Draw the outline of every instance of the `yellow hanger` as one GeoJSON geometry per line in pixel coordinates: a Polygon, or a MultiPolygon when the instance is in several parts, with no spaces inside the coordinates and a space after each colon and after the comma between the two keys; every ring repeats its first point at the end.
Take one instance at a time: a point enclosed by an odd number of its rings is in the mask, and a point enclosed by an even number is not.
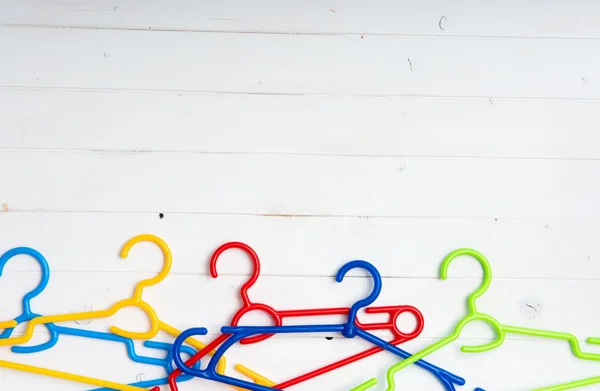
{"type": "MultiPolygon", "coordinates": [[[[144,332],[129,332],[114,326],[110,327],[110,331],[123,337],[146,340],[155,337],[159,330],[159,319],[154,309],[142,299],[142,294],[145,287],[154,285],[160,282],[166,277],[170,270],[172,262],[172,257],[169,248],[163,240],[153,235],[139,235],[131,239],[126,243],[121,252],[121,258],[127,257],[130,249],[133,245],[141,241],[151,241],[157,244],[163,251],[165,255],[165,260],[164,267],[156,277],[140,281],[136,286],[133,297],[119,301],[110,308],[105,310],[46,316],[37,317],[30,321],[23,336],[13,337],[0,340],[0,346],[6,346],[27,343],[32,338],[34,329],[36,325],[48,323],[53,323],[110,317],[117,313],[119,310],[128,306],[133,306],[141,309],[149,316],[151,323],[150,331],[144,332]]],[[[4,323],[0,323],[0,328],[5,328],[4,323]]]]}
{"type": "MultiPolygon", "coordinates": [[[[235,367],[236,371],[244,375],[253,380],[256,384],[263,385],[269,387],[275,387],[276,383],[261,375],[240,364],[236,364],[235,367]]],[[[246,390],[238,387],[235,387],[237,390],[244,391],[246,390]]]]}
{"type": "MultiPolygon", "coordinates": [[[[126,258],[134,244],[144,241],[149,241],[159,246],[164,256],[164,266],[157,276],[139,282],[136,286],[133,297],[119,301],[107,310],[46,316],[41,316],[33,319],[28,323],[25,333],[21,336],[4,339],[0,339],[0,346],[6,346],[26,343],[31,340],[36,325],[48,323],[57,323],[61,322],[110,317],[126,306],[133,306],[141,309],[149,316],[151,324],[150,329],[145,332],[131,332],[115,326],[110,326],[110,331],[122,337],[144,340],[154,338],[161,329],[176,338],[181,331],[160,320],[155,310],[141,298],[145,287],[155,285],[164,280],[170,271],[172,264],[172,253],[165,241],[155,235],[147,234],[141,234],[130,239],[123,247],[120,254],[121,258],[126,258]]],[[[109,387],[108,382],[102,384],[96,383],[101,380],[33,367],[24,366],[6,361],[7,365],[0,365],[16,369],[59,377],[70,380],[87,379],[87,382],[94,380],[92,384],[124,391],[137,391],[142,389],[125,385],[113,384],[109,387]],[[51,372],[60,376],[49,375],[51,372]]],[[[242,366],[253,381],[258,382],[271,381],[242,366]]],[[[203,349],[206,345],[193,338],[189,338],[185,341],[197,349],[203,349]]],[[[217,364],[217,373],[224,373],[226,361],[224,356],[217,364]]],[[[15,327],[16,322],[12,320],[5,322],[0,322],[0,329],[15,327]]]]}
{"type": "Polygon", "coordinates": [[[121,391],[147,391],[147,389],[103,380],[95,378],[78,375],[34,366],[18,363],[8,361],[0,360],[0,367],[8,368],[26,372],[38,374],[68,380],[78,382],[121,391]]]}

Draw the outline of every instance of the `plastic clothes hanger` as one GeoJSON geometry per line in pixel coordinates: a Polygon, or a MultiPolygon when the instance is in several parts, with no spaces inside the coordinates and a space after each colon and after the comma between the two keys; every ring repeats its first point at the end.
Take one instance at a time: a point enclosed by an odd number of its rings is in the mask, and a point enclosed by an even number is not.
{"type": "MultiPolygon", "coordinates": [[[[136,307],[144,311],[149,316],[151,324],[150,330],[146,332],[129,332],[112,325],[110,332],[127,338],[147,340],[155,337],[159,330],[159,322],[158,317],[154,309],[142,299],[142,294],[145,287],[154,285],[160,282],[167,276],[172,262],[169,250],[168,257],[165,248],[168,249],[166,243],[159,238],[152,235],[139,235],[129,240],[122,249],[121,256],[123,259],[127,256],[131,247],[138,242],[147,240],[155,243],[161,247],[165,253],[165,265],[158,275],[153,278],[144,280],[137,284],[133,297],[119,301],[107,310],[96,311],[36,317],[29,322],[26,331],[22,337],[16,337],[0,340],[0,346],[22,344],[28,342],[33,335],[33,331],[36,325],[40,324],[82,320],[98,318],[104,318],[112,316],[125,307],[132,306],[136,307]]],[[[4,325],[0,322],[0,329],[4,325]]]]}
{"type": "MultiPolygon", "coordinates": [[[[247,313],[255,310],[266,312],[274,321],[276,326],[281,326],[284,318],[293,317],[321,316],[326,315],[347,315],[351,309],[346,307],[293,310],[277,310],[270,306],[262,303],[254,303],[249,299],[248,291],[256,282],[259,276],[261,267],[259,257],[253,248],[246,244],[241,242],[229,242],[220,246],[213,254],[210,261],[210,273],[213,278],[217,278],[218,274],[216,264],[221,254],[229,249],[239,249],[245,252],[250,258],[253,264],[253,271],[251,277],[240,289],[240,294],[242,301],[242,307],[232,316],[231,326],[237,326],[242,316],[247,313]]],[[[386,313],[390,316],[388,322],[372,324],[361,324],[357,319],[355,324],[364,329],[375,330],[388,329],[393,332],[396,337],[414,339],[419,333],[404,334],[396,327],[396,321],[401,313],[408,312],[412,313],[416,318],[418,323],[416,329],[422,328],[423,324],[423,320],[422,315],[418,309],[412,306],[387,306],[385,307],[378,307],[366,308],[366,313],[386,313]]],[[[273,335],[264,334],[250,338],[246,338],[240,341],[241,344],[250,344],[263,341],[273,335]]]]}
{"type": "MultiPolygon", "coordinates": [[[[210,261],[210,273],[213,278],[218,277],[216,265],[221,254],[227,250],[233,248],[242,250],[251,258],[254,268],[253,272],[249,280],[241,287],[240,294],[243,305],[232,318],[231,325],[237,326],[242,316],[248,312],[257,310],[265,312],[272,317],[276,325],[281,326],[284,318],[291,317],[321,316],[326,315],[349,314],[350,308],[346,307],[279,311],[263,303],[254,303],[249,300],[248,291],[258,279],[260,272],[260,261],[256,252],[247,244],[240,242],[228,242],[219,247],[213,254],[210,261]]],[[[394,339],[388,343],[396,345],[415,338],[421,333],[424,325],[423,317],[420,311],[412,306],[387,306],[385,307],[370,307],[365,310],[367,314],[382,313],[387,313],[389,318],[387,322],[363,324],[356,319],[356,325],[364,330],[389,330],[394,334],[394,339]],[[410,333],[406,334],[400,331],[396,324],[398,317],[405,312],[413,313],[417,323],[415,329],[410,333]]],[[[339,368],[382,351],[382,347],[376,346],[364,351],[296,377],[287,381],[274,385],[278,389],[284,389],[339,368]]],[[[266,339],[273,335],[265,334],[258,336],[242,339],[241,344],[255,343],[266,339]]],[[[244,369],[238,369],[239,372],[244,373],[244,369]]]]}
{"type": "Polygon", "coordinates": [[[134,386],[125,385],[123,384],[85,376],[64,372],[18,363],[2,360],[0,360],[0,367],[31,373],[68,380],[76,382],[88,384],[108,388],[112,390],[127,391],[147,391],[146,389],[134,386]]]}
{"type": "MultiPolygon", "coordinates": [[[[208,344],[185,363],[189,366],[194,365],[198,362],[210,351],[214,353],[215,349],[225,341],[230,336],[222,333],[221,335],[208,344]]],[[[276,383],[266,378],[243,366],[238,364],[234,368],[242,374],[252,379],[257,384],[269,387],[273,387],[276,383]]],[[[183,374],[182,369],[177,368],[172,372],[171,372],[168,378],[168,383],[171,391],[178,391],[177,378],[183,374]]],[[[241,391],[249,389],[246,387],[233,387],[241,391]]],[[[158,387],[152,389],[149,391],[161,391],[158,387]]],[[[173,348],[174,355],[175,355],[175,345],[174,343],[173,348]]]]}
{"type": "MultiPolygon", "coordinates": [[[[172,344],[153,341],[145,341],[143,345],[149,348],[163,350],[167,352],[166,357],[162,359],[149,358],[157,361],[153,365],[163,366],[167,374],[171,373],[174,370],[173,365],[172,344]]],[[[158,386],[168,384],[168,377],[138,382],[129,385],[144,388],[158,386]]],[[[196,352],[191,348],[184,345],[185,353],[191,356],[196,352]]],[[[89,391],[111,391],[111,388],[98,388],[89,391]]],[[[184,381],[192,379],[194,377],[187,375],[184,381]]],[[[199,362],[197,367],[199,367],[199,362]]]]}
{"type": "MultiPolygon", "coordinates": [[[[249,245],[239,242],[228,242],[218,248],[211,257],[210,270],[212,278],[217,278],[216,263],[220,255],[225,251],[232,248],[240,249],[247,253],[253,262],[254,268],[253,274],[240,290],[243,306],[233,317],[231,324],[235,326],[245,313],[255,310],[263,311],[270,315],[275,321],[276,325],[282,325],[283,318],[290,317],[318,316],[340,314],[348,314],[350,310],[348,307],[279,311],[265,304],[251,302],[248,296],[248,289],[257,281],[260,271],[260,261],[257,254],[249,245]]],[[[366,309],[366,313],[387,313],[389,318],[387,322],[363,324],[356,320],[356,324],[364,330],[381,330],[386,329],[391,331],[395,337],[390,343],[396,345],[412,339],[419,335],[423,328],[424,324],[423,316],[418,309],[412,306],[388,306],[384,307],[370,307],[366,309]],[[398,318],[403,312],[410,312],[415,316],[417,323],[415,329],[409,334],[402,333],[395,324],[398,318]]],[[[279,389],[284,389],[370,356],[384,350],[379,345],[364,351],[283,382],[276,385],[272,382],[264,379],[257,383],[269,386],[273,386],[279,389]]],[[[270,337],[271,335],[265,334],[255,337],[243,339],[239,342],[245,344],[258,342],[270,337]]],[[[236,366],[236,370],[243,374],[249,374],[248,369],[241,366],[236,366]]],[[[176,372],[175,377],[181,374],[181,370],[176,372]]],[[[220,340],[217,346],[224,340],[220,340]]]]}
{"type": "MultiPolygon", "coordinates": [[[[366,270],[372,275],[374,282],[374,289],[368,297],[357,301],[350,309],[347,323],[322,325],[276,326],[244,326],[222,327],[222,336],[217,339],[223,342],[217,349],[206,369],[196,369],[188,367],[179,355],[179,349],[186,337],[194,335],[205,335],[207,332],[206,328],[194,328],[184,331],[176,340],[174,344],[174,361],[178,368],[185,373],[194,376],[256,391],[264,391],[276,389],[219,374],[215,371],[216,361],[230,346],[244,338],[256,335],[265,334],[294,333],[339,332],[347,338],[353,338],[357,336],[400,356],[404,358],[410,357],[410,354],[391,344],[358,327],[355,322],[358,310],[374,302],[380,293],[382,284],[380,274],[373,265],[365,261],[356,260],[347,263],[337,272],[336,281],[341,282],[348,271],[355,268],[362,268],[366,270]]],[[[465,380],[425,361],[418,361],[417,365],[431,372],[442,382],[447,390],[455,390],[454,384],[465,385],[465,380]]],[[[176,391],[177,387],[172,373],[169,377],[169,385],[172,391],[176,391]]],[[[193,358],[204,353],[203,350],[193,358]]],[[[214,340],[210,347],[215,347],[214,340]]]]}
{"type": "MultiPolygon", "coordinates": [[[[135,346],[133,340],[115,335],[115,334],[84,330],[72,329],[54,325],[55,324],[48,324],[54,333],[59,334],[63,334],[82,337],[123,343],[126,347],[128,355],[132,361],[143,364],[163,367],[168,375],[173,371],[172,360],[172,344],[153,341],[144,341],[144,346],[153,349],[165,351],[167,355],[163,358],[148,357],[138,355],[135,351],[135,346]]],[[[128,385],[144,388],[151,387],[157,385],[165,385],[168,381],[167,377],[159,379],[151,380],[130,384],[128,385]]],[[[48,349],[47,343],[39,346],[13,347],[14,353],[33,353],[48,349]]],[[[184,346],[184,352],[191,357],[197,352],[190,347],[184,346]]],[[[183,381],[188,381],[193,377],[187,376],[183,381]]]]}
{"type": "MultiPolygon", "coordinates": [[[[16,353],[34,353],[49,349],[56,345],[61,334],[118,342],[125,344],[130,358],[135,362],[163,367],[168,375],[172,370],[172,358],[171,345],[152,341],[146,341],[145,345],[150,348],[161,349],[167,351],[167,358],[161,359],[136,355],[133,340],[110,333],[83,330],[59,326],[47,322],[46,326],[50,334],[50,341],[36,346],[13,346],[11,350],[16,353]]],[[[5,266],[9,260],[18,255],[28,255],[37,261],[41,269],[41,280],[37,287],[25,295],[22,301],[22,313],[14,320],[19,324],[30,320],[41,315],[31,312],[31,300],[36,297],[47,287],[50,276],[50,270],[46,258],[36,250],[28,247],[18,247],[5,252],[0,258],[0,275],[1,277],[5,266]]],[[[167,383],[167,378],[130,384],[131,385],[143,388],[167,383]]],[[[15,329],[10,327],[0,334],[0,339],[7,338],[11,336],[15,329]]],[[[185,352],[192,357],[195,352],[192,348],[184,346],[185,352]]],[[[186,380],[192,379],[188,375],[186,380]]]]}
{"type": "MultiPolygon", "coordinates": [[[[161,329],[176,338],[180,331],[159,319],[154,309],[142,299],[142,294],[145,287],[155,285],[165,279],[169,272],[172,264],[172,254],[167,244],[159,237],[149,234],[142,234],[131,238],[123,247],[121,251],[121,258],[126,258],[131,248],[136,244],[143,241],[148,241],[154,243],[162,250],[164,259],[164,266],[157,276],[139,282],[136,286],[133,297],[119,301],[108,310],[36,317],[30,321],[23,336],[8,338],[0,340],[0,346],[26,343],[31,339],[35,326],[41,324],[109,317],[113,315],[119,310],[128,306],[134,306],[143,310],[150,318],[151,326],[149,331],[141,333],[127,331],[114,326],[110,327],[111,332],[121,337],[133,339],[152,339],[161,329]]],[[[187,343],[198,349],[203,349],[206,345],[196,339],[190,338],[187,343]]],[[[0,328],[16,327],[16,321],[0,322],[0,328]]],[[[218,371],[223,372],[227,363],[224,357],[218,362],[218,371]]],[[[105,384],[91,383],[98,386],[119,389],[105,384]]]]}
{"type": "MultiPolygon", "coordinates": [[[[214,367],[214,360],[236,342],[250,336],[265,333],[296,333],[319,332],[341,332],[346,338],[351,338],[357,335],[402,357],[409,357],[408,353],[359,328],[355,323],[356,315],[359,309],[372,303],[377,297],[381,289],[381,278],[375,267],[364,261],[352,261],[343,266],[337,274],[336,281],[341,282],[347,271],[356,267],[360,267],[369,271],[374,278],[375,286],[373,292],[365,299],[359,301],[352,306],[349,315],[348,322],[344,324],[321,325],[283,326],[252,326],[222,327],[223,335],[217,339],[226,341],[220,346],[205,370],[197,370],[187,367],[177,352],[182,341],[189,335],[203,335],[207,332],[205,328],[196,328],[185,331],[174,344],[174,360],[179,369],[188,374],[253,390],[263,391],[275,389],[249,383],[238,379],[215,374],[214,367]]],[[[455,390],[454,384],[464,385],[464,379],[423,361],[418,364],[436,375],[445,386],[447,390],[455,390]]],[[[178,390],[173,380],[173,373],[169,378],[169,384],[172,390],[178,390]]],[[[202,351],[198,353],[204,355],[202,351]]]]}
{"type": "MultiPolygon", "coordinates": [[[[144,390],[143,388],[132,386],[90,377],[28,365],[8,361],[4,360],[0,360],[0,367],[8,368],[31,373],[89,384],[102,387],[107,387],[114,390],[129,391],[140,391],[144,390]]],[[[47,262],[43,256],[38,252],[32,249],[24,247],[20,247],[7,251],[0,259],[0,276],[1,276],[5,265],[9,259],[18,254],[26,254],[31,256],[38,261],[42,269],[42,273],[43,277],[39,285],[33,290],[24,296],[23,301],[24,314],[16,318],[20,321],[27,321],[28,313],[31,314],[30,305],[30,301],[44,290],[48,282],[44,277],[49,275],[49,271],[47,262]]],[[[14,329],[18,324],[17,320],[3,322],[9,327],[1,334],[5,338],[11,335],[14,329]]]]}
{"type": "Polygon", "coordinates": [[[537,389],[532,391],[559,391],[572,389],[590,385],[600,383],[600,376],[596,376],[598,377],[593,377],[561,384],[537,389]]]}
{"type": "MultiPolygon", "coordinates": [[[[466,325],[474,321],[483,321],[488,323],[495,331],[497,337],[495,341],[479,346],[462,346],[461,351],[468,353],[475,353],[488,351],[498,347],[504,342],[507,333],[541,337],[568,341],[574,355],[579,358],[589,360],[600,360],[600,354],[582,352],[577,338],[572,334],[560,332],[504,325],[491,316],[478,311],[476,307],[476,300],[484,294],[490,286],[492,278],[491,267],[488,260],[478,251],[467,248],[462,248],[452,252],[443,260],[440,271],[441,280],[446,280],[448,276],[448,269],[451,262],[456,258],[463,255],[469,255],[478,261],[482,267],[484,272],[483,281],[479,288],[468,297],[468,314],[460,320],[452,334],[415,354],[409,358],[401,361],[389,368],[386,376],[388,384],[386,391],[395,391],[394,374],[400,370],[456,340],[466,325]]],[[[350,391],[363,391],[377,383],[376,379],[370,379],[370,384],[364,383],[350,391]]],[[[600,338],[588,338],[588,343],[600,343],[600,338]]],[[[537,390],[542,391],[556,390],[553,388],[537,390]]]]}

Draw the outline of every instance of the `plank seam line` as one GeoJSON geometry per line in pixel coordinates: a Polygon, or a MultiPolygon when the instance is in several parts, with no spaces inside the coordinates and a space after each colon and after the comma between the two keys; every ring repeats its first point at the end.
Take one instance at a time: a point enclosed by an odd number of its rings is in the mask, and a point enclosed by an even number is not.
{"type": "Polygon", "coordinates": [[[232,91],[204,90],[198,89],[194,90],[161,88],[121,88],[115,87],[111,88],[89,87],[45,86],[1,85],[0,90],[46,91],[73,92],[119,93],[126,92],[172,93],[181,94],[209,94],[232,95],[271,96],[306,97],[345,97],[368,98],[394,98],[439,99],[444,100],[448,99],[461,100],[490,100],[531,101],[555,101],[578,102],[600,102],[600,98],[587,98],[551,97],[541,97],[531,96],[527,97],[511,96],[481,95],[438,95],[416,94],[378,94],[356,93],[337,93],[317,92],[313,93],[307,92],[298,93],[290,92],[268,92],[246,91],[232,91]]]}
{"type": "MultiPolygon", "coordinates": [[[[7,28],[57,29],[90,30],[126,31],[147,32],[175,32],[184,33],[217,34],[260,35],[307,36],[359,36],[364,35],[364,30],[354,32],[352,31],[328,32],[320,31],[274,30],[254,30],[252,29],[242,30],[207,29],[187,28],[163,27],[139,27],[84,25],[56,24],[9,23],[0,23],[0,27],[7,28]]],[[[525,39],[530,40],[567,40],[590,41],[600,41],[600,37],[547,36],[540,36],[496,35],[478,35],[456,34],[421,34],[399,33],[386,33],[369,31],[369,37],[387,37],[410,38],[441,39],[480,39],[501,40],[508,39],[512,40],[516,39],[521,40],[525,39]]]]}
{"type": "MultiPolygon", "coordinates": [[[[292,333],[290,334],[281,334],[279,337],[289,339],[320,339],[329,333],[320,333],[317,335],[309,335],[296,336],[292,333]]],[[[477,337],[470,337],[460,337],[456,340],[469,341],[490,341],[494,340],[493,338],[477,337]]],[[[530,341],[540,338],[530,337],[531,338],[507,335],[505,340],[520,341],[530,341]]],[[[447,335],[441,335],[439,336],[419,336],[417,340],[439,340],[447,335]]],[[[49,336],[50,333],[34,331],[33,335],[36,337],[49,336]]],[[[164,332],[159,332],[156,336],[163,337],[173,337],[169,334],[164,332]]],[[[577,340],[585,346],[591,346],[586,339],[579,339],[577,340]]],[[[337,335],[330,335],[336,339],[347,340],[347,338],[337,335]]],[[[219,334],[213,330],[208,332],[207,336],[214,336],[219,334]]],[[[24,334],[16,332],[11,335],[14,337],[18,337],[24,334]]],[[[95,329],[88,329],[91,331],[105,332],[107,330],[95,329]]],[[[380,331],[375,331],[376,335],[386,334],[380,331]]],[[[66,336],[67,338],[74,336],[66,336]]],[[[157,340],[154,337],[153,340],[157,340]]]]}
{"type": "Polygon", "coordinates": [[[106,154],[123,155],[138,154],[142,155],[147,154],[165,155],[169,154],[178,155],[211,155],[220,156],[224,155],[261,156],[294,156],[317,157],[365,158],[372,159],[382,158],[387,159],[394,158],[431,160],[436,159],[461,160],[499,160],[554,161],[578,161],[583,162],[587,161],[591,162],[600,161],[600,157],[596,158],[572,157],[550,157],[528,156],[488,156],[466,155],[433,155],[403,154],[399,155],[387,154],[334,153],[288,152],[256,151],[210,151],[176,150],[166,149],[162,150],[156,149],[101,149],[83,148],[13,147],[0,147],[0,152],[9,152],[72,153],[106,154]]]}
{"type": "MultiPolygon", "coordinates": [[[[495,216],[429,216],[407,215],[350,215],[340,214],[336,215],[328,214],[278,214],[268,213],[234,212],[180,211],[172,211],[161,209],[161,213],[174,215],[227,216],[235,216],[277,218],[340,218],[363,219],[424,219],[447,220],[495,220],[538,221],[600,221],[600,218],[588,217],[572,217],[554,216],[538,217],[534,216],[530,217],[506,216],[497,215],[495,216]]],[[[11,206],[7,212],[0,212],[0,217],[20,213],[24,214],[43,213],[72,214],[126,214],[139,215],[143,214],[152,215],[156,215],[157,211],[138,211],[116,210],[69,210],[34,208],[27,209],[23,208],[14,208],[11,206]]]]}
{"type": "MultiPolygon", "coordinates": [[[[151,270],[129,271],[117,270],[113,271],[97,270],[69,270],[71,271],[57,269],[52,271],[53,275],[94,275],[111,276],[115,275],[122,276],[139,276],[147,274],[150,275],[156,272],[151,270]]],[[[600,283],[600,278],[568,278],[563,277],[559,278],[553,277],[494,277],[494,281],[520,281],[569,282],[577,282],[600,283]]],[[[335,274],[328,275],[324,274],[320,275],[316,274],[311,275],[291,274],[263,273],[260,277],[277,278],[304,279],[335,279],[335,274]]],[[[435,281],[441,281],[439,277],[417,276],[395,276],[382,274],[382,279],[387,280],[412,280],[435,281]]],[[[19,276],[38,275],[40,270],[11,270],[4,273],[7,276],[19,276]]],[[[170,271],[169,276],[207,277],[210,274],[201,272],[186,272],[170,271]]],[[[451,276],[451,281],[481,281],[481,277],[460,276],[451,276]]],[[[248,277],[248,274],[225,272],[220,272],[218,276],[237,277],[248,277]]],[[[353,276],[349,275],[344,278],[372,280],[371,276],[353,276]]],[[[200,265],[201,259],[198,260],[200,265]]]]}

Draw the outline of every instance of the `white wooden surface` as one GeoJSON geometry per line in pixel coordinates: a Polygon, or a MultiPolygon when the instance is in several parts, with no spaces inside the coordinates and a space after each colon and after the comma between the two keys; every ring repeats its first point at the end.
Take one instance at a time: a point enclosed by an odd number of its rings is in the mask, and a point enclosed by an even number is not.
{"type": "MultiPolygon", "coordinates": [[[[600,290],[600,3],[592,1],[358,1],[178,1],[98,0],[77,2],[4,0],[0,2],[0,204],[1,252],[23,244],[40,250],[49,260],[53,274],[48,288],[33,303],[34,311],[46,314],[105,308],[130,294],[136,282],[160,269],[161,255],[152,245],[137,246],[126,261],[117,256],[126,239],[146,231],[163,237],[175,253],[171,276],[144,294],[164,320],[180,328],[207,326],[214,337],[239,306],[238,290],[251,268],[243,255],[230,253],[219,263],[220,278],[208,278],[208,256],[222,242],[242,239],[261,255],[263,271],[250,297],[281,309],[350,305],[370,289],[368,279],[354,278],[337,285],[332,277],[340,266],[353,258],[372,261],[385,277],[383,293],[375,305],[412,304],[421,309],[427,322],[421,337],[403,346],[413,352],[447,335],[464,312],[466,295],[478,286],[481,273],[475,261],[462,260],[453,265],[449,281],[438,280],[439,261],[451,250],[471,246],[489,256],[495,274],[491,289],[481,300],[480,308],[510,325],[574,332],[581,340],[600,334],[600,317],[594,304],[600,290]]],[[[475,355],[461,353],[457,343],[432,355],[431,361],[467,379],[465,390],[519,391],[599,375],[599,363],[577,361],[564,343],[511,336],[499,350],[475,355]]],[[[228,354],[229,366],[240,362],[278,382],[366,347],[361,341],[316,336],[281,336],[255,346],[234,347],[228,354]]],[[[130,362],[121,346],[66,337],[53,350],[25,357],[0,348],[2,358],[124,382],[164,375],[159,370],[130,362]]],[[[20,314],[20,298],[37,284],[40,272],[34,261],[21,256],[10,262],[0,282],[2,320],[20,314]]],[[[395,358],[384,353],[293,388],[299,390],[346,390],[375,375],[381,379],[395,358]]],[[[87,390],[87,386],[0,368],[0,389],[87,390]]],[[[396,376],[401,390],[442,390],[438,382],[419,368],[409,368],[396,376]]],[[[143,330],[146,320],[134,311],[124,311],[112,319],[71,326],[103,331],[113,323],[143,330]]],[[[483,342],[492,331],[474,324],[463,332],[460,343],[483,342]]],[[[182,384],[180,390],[226,390],[225,386],[196,380],[182,384]]],[[[33,337],[38,342],[48,338],[41,327],[33,337]]],[[[410,329],[412,319],[402,319],[401,328],[410,329]]],[[[249,315],[245,323],[266,321],[249,315]]]]}

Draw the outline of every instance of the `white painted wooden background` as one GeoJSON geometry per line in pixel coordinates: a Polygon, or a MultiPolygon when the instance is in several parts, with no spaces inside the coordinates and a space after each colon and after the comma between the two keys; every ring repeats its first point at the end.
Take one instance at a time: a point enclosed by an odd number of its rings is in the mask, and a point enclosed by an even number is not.
{"type": "MultiPolygon", "coordinates": [[[[600,2],[592,1],[393,1],[241,0],[213,1],[103,0],[83,1],[1,0],[0,5],[0,204],[0,251],[23,245],[39,249],[50,262],[52,274],[48,288],[32,304],[33,310],[47,315],[108,307],[131,294],[136,282],[160,269],[162,256],[152,244],[136,246],[126,261],[117,256],[122,245],[133,235],[151,232],[165,239],[174,253],[173,271],[163,283],[144,292],[162,319],[179,328],[207,326],[213,338],[240,305],[238,291],[251,269],[245,256],[232,252],[219,262],[220,278],[208,277],[208,256],[224,241],[242,240],[254,247],[262,258],[262,276],[250,292],[251,299],[284,309],[350,305],[371,288],[368,279],[354,278],[337,285],[332,277],[343,263],[356,258],[373,262],[385,277],[382,295],[374,305],[413,304],[424,313],[426,325],[421,337],[401,347],[413,352],[449,334],[465,311],[465,296],[480,284],[480,266],[468,258],[454,263],[447,282],[437,278],[442,257],[461,246],[477,248],[490,259],[495,274],[490,290],[480,301],[480,308],[506,324],[576,333],[581,340],[600,335],[600,245],[600,2]]],[[[500,349],[476,355],[461,353],[458,346],[492,338],[491,329],[470,325],[458,342],[430,356],[430,361],[466,378],[464,390],[519,391],[600,375],[600,363],[576,360],[565,343],[511,335],[500,349]]],[[[254,346],[234,347],[227,354],[229,365],[241,363],[278,382],[369,346],[355,339],[287,335],[254,346]]],[[[120,345],[63,337],[54,349],[35,355],[17,355],[2,347],[0,358],[124,382],[163,376],[162,370],[131,363],[120,345]]],[[[292,389],[345,391],[374,376],[382,379],[396,357],[382,353],[292,389]]],[[[38,283],[39,267],[25,256],[10,261],[0,283],[2,321],[19,315],[21,297],[38,283]]],[[[91,389],[85,385],[0,368],[0,389],[63,391],[91,389]]],[[[425,371],[410,367],[397,375],[399,390],[442,390],[441,385],[425,371]]],[[[147,320],[134,310],[124,310],[114,318],[69,325],[101,331],[114,324],[145,330],[147,320]]],[[[226,390],[226,386],[197,380],[181,384],[180,390],[226,390]]],[[[41,326],[33,339],[38,343],[48,338],[41,326]]],[[[266,322],[250,315],[243,323],[266,322]]],[[[402,328],[410,329],[412,319],[402,319],[402,328]]],[[[381,319],[360,315],[364,322],[381,319]]],[[[600,351],[582,342],[586,351],[600,351]]]]}

